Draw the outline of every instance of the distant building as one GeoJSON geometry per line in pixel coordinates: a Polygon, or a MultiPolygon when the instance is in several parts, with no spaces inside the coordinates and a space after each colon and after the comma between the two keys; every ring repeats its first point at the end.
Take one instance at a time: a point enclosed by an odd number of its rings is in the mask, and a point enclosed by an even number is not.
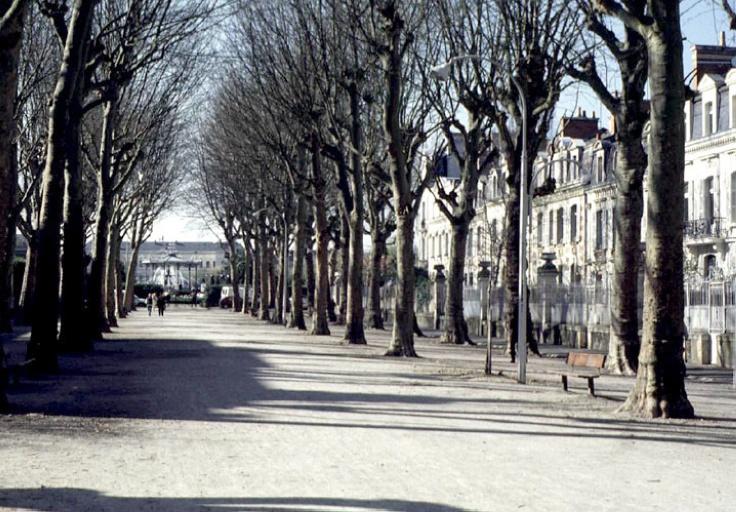
{"type": "MultiPolygon", "coordinates": [[[[201,283],[203,279],[208,284],[226,282],[229,278],[229,252],[224,249],[224,245],[217,242],[180,242],[150,241],[144,243],[140,249],[136,271],[136,283],[157,283],[168,287],[185,289],[189,288],[195,283],[201,283]]],[[[126,270],[131,256],[130,244],[126,240],[121,247],[121,260],[126,270]]]]}

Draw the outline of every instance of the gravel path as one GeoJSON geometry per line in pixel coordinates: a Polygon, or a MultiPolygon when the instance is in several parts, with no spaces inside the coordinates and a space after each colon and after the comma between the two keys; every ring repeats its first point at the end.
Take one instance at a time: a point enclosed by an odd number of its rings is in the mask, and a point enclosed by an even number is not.
{"type": "MultiPolygon", "coordinates": [[[[17,413],[0,418],[0,510],[67,511],[337,511],[442,512],[528,510],[549,511],[736,511],[736,395],[721,372],[695,368],[687,388],[698,413],[707,418],[692,421],[660,422],[633,421],[613,413],[632,380],[603,376],[596,387],[601,398],[586,397],[583,381],[574,382],[573,393],[563,393],[550,371],[561,362],[552,358],[530,361],[533,383],[522,388],[507,377],[486,378],[478,373],[483,361],[483,348],[438,346],[431,340],[419,343],[420,360],[396,360],[380,357],[388,335],[370,331],[368,347],[343,346],[339,337],[311,337],[225,311],[170,308],[163,319],[136,312],[90,356],[63,356],[61,375],[23,382],[10,390],[17,413]]],[[[496,368],[508,375],[513,368],[500,361],[496,368]]],[[[17,341],[10,352],[23,349],[17,341]]]]}

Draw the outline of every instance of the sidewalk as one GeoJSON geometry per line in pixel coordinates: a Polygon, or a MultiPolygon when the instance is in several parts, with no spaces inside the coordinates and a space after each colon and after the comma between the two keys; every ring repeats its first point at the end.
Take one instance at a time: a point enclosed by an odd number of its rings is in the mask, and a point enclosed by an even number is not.
{"type": "Polygon", "coordinates": [[[369,346],[343,346],[336,326],[331,337],[309,336],[226,311],[170,309],[163,320],[135,312],[109,340],[99,343],[93,355],[61,357],[62,374],[23,382],[9,393],[18,413],[0,418],[0,510],[69,511],[345,511],[435,512],[532,510],[537,511],[601,510],[606,511],[731,511],[736,496],[732,475],[736,464],[736,393],[715,377],[694,371],[687,390],[701,419],[671,422],[630,420],[612,412],[624,397],[633,379],[604,376],[596,386],[600,398],[588,397],[584,382],[571,381],[573,392],[564,393],[556,376],[547,372],[563,362],[554,358],[530,358],[531,385],[521,386],[513,381],[513,368],[500,351],[494,353],[494,365],[504,376],[482,376],[485,348],[437,345],[435,340],[418,340],[418,360],[383,358],[389,333],[368,332],[369,346]]]}

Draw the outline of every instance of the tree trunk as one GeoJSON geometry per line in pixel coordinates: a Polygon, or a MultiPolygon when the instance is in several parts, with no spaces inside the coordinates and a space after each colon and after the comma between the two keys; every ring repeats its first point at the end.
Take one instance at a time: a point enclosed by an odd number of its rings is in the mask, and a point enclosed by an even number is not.
{"type": "MultiPolygon", "coordinates": [[[[505,218],[506,222],[505,231],[505,245],[504,284],[506,296],[504,320],[507,343],[507,349],[511,362],[515,362],[516,354],[516,344],[518,336],[518,312],[519,296],[518,292],[519,282],[519,230],[520,212],[519,201],[520,197],[519,192],[515,187],[510,186],[505,208],[505,218]]],[[[530,313],[527,306],[527,344],[528,350],[535,354],[539,355],[536,339],[534,338],[530,313]]]]}
{"type": "Polygon", "coordinates": [[[117,223],[113,222],[109,235],[107,255],[107,261],[105,267],[105,307],[107,320],[109,327],[118,327],[116,301],[116,279],[118,255],[119,229],[117,223]]]}
{"type": "MultiPolygon", "coordinates": [[[[16,144],[17,130],[15,112],[19,60],[23,37],[23,29],[27,1],[7,20],[0,37],[0,332],[10,332],[12,328],[12,295],[11,276],[14,258],[16,223],[15,202],[18,177],[17,149],[16,144]]],[[[12,2],[3,2],[3,8],[0,12],[0,16],[4,16],[12,2]]],[[[4,396],[0,390],[0,399],[4,396]]]]}
{"type": "Polygon", "coordinates": [[[684,111],[685,95],[682,56],[682,40],[678,0],[660,0],[651,2],[653,24],[646,37],[649,60],[649,81],[651,92],[650,138],[648,147],[649,169],[648,181],[646,247],[642,344],[639,355],[636,382],[621,410],[647,417],[686,418],[695,416],[685,389],[686,370],[683,357],[684,313],[683,235],[682,224],[684,205],[684,111]]]}
{"type": "Polygon", "coordinates": [[[134,290],[136,283],[136,270],[138,263],[139,254],[142,241],[136,241],[131,241],[131,254],[126,273],[125,293],[124,304],[127,311],[132,311],[134,308],[134,299],[135,297],[134,290]]]}
{"type": "Polygon", "coordinates": [[[259,239],[260,275],[259,274],[261,295],[260,308],[258,316],[260,320],[269,320],[269,309],[270,297],[269,274],[270,260],[268,246],[265,231],[265,227],[262,222],[259,235],[259,239]]]}
{"type": "Polygon", "coordinates": [[[278,271],[277,274],[277,278],[275,308],[275,322],[281,325],[283,325],[286,313],[283,309],[283,300],[284,288],[286,285],[287,270],[283,263],[284,259],[283,257],[285,250],[283,246],[283,232],[279,237],[280,241],[279,248],[274,252],[277,259],[275,267],[278,271]]]}
{"type": "Polygon", "coordinates": [[[252,255],[249,249],[249,241],[247,237],[243,237],[244,257],[244,265],[243,263],[244,273],[243,277],[244,285],[244,289],[241,312],[244,314],[248,314],[250,307],[249,303],[251,296],[252,277],[250,276],[252,268],[252,255]]]}
{"type": "Polygon", "coordinates": [[[268,272],[269,286],[269,307],[275,309],[278,295],[277,290],[277,266],[276,251],[271,240],[269,240],[267,253],[269,274],[268,272]]]}
{"type": "Polygon", "coordinates": [[[413,334],[415,274],[414,274],[413,219],[411,214],[397,216],[396,244],[397,270],[397,281],[392,338],[386,356],[416,357],[413,334]]]}
{"type": "Polygon", "coordinates": [[[313,238],[310,236],[307,240],[309,244],[305,256],[306,269],[307,277],[307,304],[309,309],[310,315],[314,313],[315,303],[316,280],[314,260],[314,252],[312,248],[313,238]]]}
{"type": "Polygon", "coordinates": [[[338,267],[338,257],[340,250],[340,241],[338,236],[338,239],[333,240],[333,247],[331,251],[329,251],[329,259],[328,263],[329,269],[329,274],[328,278],[330,289],[328,301],[328,309],[327,313],[329,322],[336,323],[339,321],[335,310],[339,301],[340,291],[338,287],[336,278],[339,272],[338,267]]]}
{"type": "Polygon", "coordinates": [[[469,221],[464,220],[455,222],[452,226],[452,238],[445,305],[446,319],[446,324],[442,342],[454,344],[472,343],[469,335],[466,321],[464,316],[463,295],[465,259],[467,244],[469,221]]]}
{"type": "Polygon", "coordinates": [[[385,240],[377,227],[371,226],[371,242],[372,246],[371,257],[370,280],[370,326],[375,329],[384,330],[383,313],[381,299],[381,291],[383,278],[382,271],[382,261],[386,251],[385,240]]]}
{"type": "Polygon", "coordinates": [[[239,279],[239,275],[237,263],[237,246],[234,238],[230,237],[227,241],[230,253],[229,264],[231,283],[233,292],[232,303],[233,312],[236,312],[240,304],[239,279]]]}
{"type": "Polygon", "coordinates": [[[646,158],[640,137],[628,141],[619,135],[616,170],[617,190],[614,213],[614,236],[617,242],[613,249],[614,272],[611,284],[611,325],[607,366],[613,373],[631,375],[635,374],[640,344],[638,329],[638,282],[640,259],[641,224],[643,209],[643,192],[642,181],[646,158]]]}
{"type": "Polygon", "coordinates": [[[347,276],[347,308],[345,340],[350,344],[366,344],[364,325],[363,286],[363,227],[364,221],[362,209],[356,207],[350,215],[349,264],[347,276]]]}
{"type": "Polygon", "coordinates": [[[63,215],[63,241],[60,324],[59,343],[65,351],[84,352],[92,350],[92,343],[85,325],[84,297],[85,275],[85,231],[82,192],[81,188],[82,182],[80,156],[81,147],[80,136],[83,113],[82,109],[84,82],[84,72],[78,79],[70,106],[70,120],[67,132],[67,160],[65,170],[65,185],[63,215]]]}
{"type": "Polygon", "coordinates": [[[260,304],[262,294],[261,287],[261,260],[260,251],[261,251],[259,238],[257,235],[254,239],[253,262],[252,266],[253,282],[253,295],[251,307],[251,315],[255,317],[257,316],[260,304]]]}
{"type": "Polygon", "coordinates": [[[100,339],[105,332],[110,332],[110,326],[106,313],[106,294],[108,246],[110,226],[113,206],[113,198],[111,170],[111,162],[113,146],[113,135],[117,104],[117,98],[112,98],[104,105],[103,121],[100,148],[100,163],[97,175],[97,183],[98,187],[96,217],[94,230],[95,234],[95,242],[93,248],[89,279],[88,306],[92,339],[100,339]]]}
{"type": "Polygon", "coordinates": [[[349,223],[347,217],[343,214],[341,217],[341,227],[340,234],[341,240],[339,250],[339,269],[340,274],[339,289],[336,291],[338,296],[337,299],[339,305],[338,314],[338,325],[345,325],[346,321],[348,288],[350,261],[350,232],[349,223]]]}
{"type": "Polygon", "coordinates": [[[291,304],[291,312],[288,327],[306,331],[306,325],[303,310],[303,265],[305,254],[305,225],[307,214],[307,204],[302,194],[297,194],[297,207],[294,231],[294,245],[292,271],[291,304]]]}
{"type": "Polygon", "coordinates": [[[310,335],[330,335],[328,323],[327,312],[329,304],[329,295],[330,291],[329,284],[328,247],[330,237],[329,228],[326,216],[326,207],[325,198],[327,185],[322,173],[318,135],[313,132],[311,149],[312,159],[313,199],[313,212],[315,221],[316,241],[317,248],[316,252],[315,307],[313,312],[312,325],[310,335]]]}
{"type": "Polygon", "coordinates": [[[24,272],[20,303],[21,317],[21,323],[24,325],[30,325],[33,317],[33,300],[35,287],[36,267],[38,248],[38,238],[37,231],[34,231],[30,240],[27,240],[28,246],[26,252],[26,264],[24,272]]]}
{"type": "Polygon", "coordinates": [[[59,274],[60,230],[62,219],[63,197],[62,183],[66,159],[65,133],[68,128],[69,110],[75,87],[83,65],[84,48],[96,0],[75,0],[69,22],[69,27],[60,69],[49,112],[49,122],[47,134],[46,162],[42,178],[42,200],[39,221],[39,240],[33,322],[31,338],[28,346],[27,357],[35,361],[34,366],[41,371],[54,371],[58,368],[56,342],[59,307],[59,274]]]}

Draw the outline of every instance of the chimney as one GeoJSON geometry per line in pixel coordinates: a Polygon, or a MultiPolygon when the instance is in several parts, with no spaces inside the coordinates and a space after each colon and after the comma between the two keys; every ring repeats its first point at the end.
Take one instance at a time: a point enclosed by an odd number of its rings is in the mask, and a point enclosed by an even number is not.
{"type": "Polygon", "coordinates": [[[587,113],[584,109],[582,112],[582,116],[583,118],[587,118],[587,113]]]}
{"type": "Polygon", "coordinates": [[[721,47],[725,47],[726,45],[725,31],[720,31],[719,36],[719,44],[721,47]]]}
{"type": "Polygon", "coordinates": [[[578,107],[578,117],[582,117],[583,114],[582,107],[578,107]]]}

